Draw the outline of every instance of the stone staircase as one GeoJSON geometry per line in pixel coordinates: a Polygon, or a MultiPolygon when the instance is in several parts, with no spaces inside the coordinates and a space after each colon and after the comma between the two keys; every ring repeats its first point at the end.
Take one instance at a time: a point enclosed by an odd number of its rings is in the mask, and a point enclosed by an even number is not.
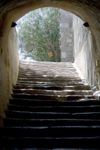
{"type": "Polygon", "coordinates": [[[4,122],[4,127],[0,129],[0,137],[1,135],[0,142],[1,150],[52,150],[85,150],[89,149],[94,150],[100,150],[100,100],[93,96],[93,93],[89,86],[81,79],[75,69],[71,63],[65,63],[35,62],[31,61],[29,62],[21,61],[20,64],[18,81],[15,87],[14,86],[12,97],[8,106],[8,110],[6,112],[6,117],[3,122],[4,122]]]}

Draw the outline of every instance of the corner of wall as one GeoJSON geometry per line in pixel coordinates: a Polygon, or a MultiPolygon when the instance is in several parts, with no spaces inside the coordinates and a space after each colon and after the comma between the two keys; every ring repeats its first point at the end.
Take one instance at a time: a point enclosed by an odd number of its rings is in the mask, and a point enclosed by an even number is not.
{"type": "Polygon", "coordinates": [[[76,65],[80,70],[87,83],[91,86],[96,84],[95,81],[95,62],[96,60],[95,55],[95,51],[92,35],[91,31],[87,28],[83,26],[83,24],[84,22],[79,18],[75,16],[72,18],[74,18],[73,22],[74,26],[73,24],[74,30],[74,47],[75,59],[75,63],[76,65]]]}

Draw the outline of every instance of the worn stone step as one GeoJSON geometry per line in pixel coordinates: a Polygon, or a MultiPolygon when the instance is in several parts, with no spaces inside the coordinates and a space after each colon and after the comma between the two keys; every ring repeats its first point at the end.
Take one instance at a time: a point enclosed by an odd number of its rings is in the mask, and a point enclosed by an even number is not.
{"type": "Polygon", "coordinates": [[[58,83],[54,82],[56,83],[46,82],[17,82],[16,86],[23,85],[24,87],[31,86],[31,87],[38,86],[58,86],[56,87],[63,86],[68,86],[73,85],[71,86],[78,85],[83,85],[84,86],[83,82],[78,83],[76,82],[75,82],[71,83],[73,82],[62,83],[58,83]]]}
{"type": "MultiPolygon", "coordinates": [[[[74,148],[24,148],[26,149],[22,148],[13,148],[13,150],[100,150],[100,149],[96,148],[95,149],[87,148],[89,149],[85,148],[87,149],[81,148],[78,149],[74,148]]],[[[1,150],[8,150],[8,148],[1,148],[1,150]]],[[[12,148],[10,149],[9,147],[9,150],[12,150],[12,148]]]]}
{"type": "Polygon", "coordinates": [[[45,82],[43,81],[50,82],[56,82],[54,81],[61,82],[80,82],[83,80],[81,79],[74,79],[68,78],[70,79],[66,78],[51,78],[37,77],[27,77],[29,78],[25,77],[27,78],[23,77],[24,78],[19,77],[18,80],[19,81],[37,81],[41,82],[39,81],[45,82]]]}
{"type": "Polygon", "coordinates": [[[24,60],[26,61],[22,60],[20,60],[20,65],[22,65],[22,64],[26,66],[27,64],[29,68],[30,65],[36,65],[34,66],[40,65],[38,66],[42,65],[46,65],[47,67],[47,65],[56,66],[56,67],[60,65],[67,66],[73,66],[73,63],[69,62],[56,62],[42,61],[36,61],[34,62],[33,60],[29,61],[24,60]]]}
{"type": "Polygon", "coordinates": [[[54,69],[43,70],[36,68],[38,69],[31,68],[33,69],[23,69],[25,70],[19,69],[19,74],[31,74],[36,75],[37,74],[38,76],[37,72],[40,72],[41,76],[43,74],[44,75],[48,74],[48,76],[50,71],[51,76],[53,74],[57,75],[57,73],[55,72],[58,72],[58,76],[59,75],[63,73],[65,74],[66,72],[66,76],[67,75],[71,73],[79,76],[78,72],[73,68],[71,69],[69,68],[68,70],[68,68],[64,70],[63,68],[62,73],[61,71],[60,73],[61,69],[58,70],[54,68],[54,69]],[[56,70],[56,71],[55,71],[55,70],[56,70]]]}
{"type": "Polygon", "coordinates": [[[92,90],[46,90],[40,89],[42,90],[36,89],[14,89],[13,92],[16,93],[20,93],[35,94],[45,94],[49,95],[47,94],[54,95],[93,95],[93,94],[92,90]]]}
{"type": "Polygon", "coordinates": [[[6,144],[6,147],[19,148],[19,147],[22,148],[28,148],[32,147],[39,148],[43,147],[44,148],[67,148],[65,147],[70,148],[93,148],[91,149],[95,148],[99,148],[100,147],[99,142],[100,142],[100,138],[99,136],[96,136],[92,137],[19,137],[21,138],[15,137],[5,137],[1,139],[1,147],[5,147],[6,144]]]}
{"type": "Polygon", "coordinates": [[[34,62],[28,61],[30,62],[25,61],[24,62],[20,62],[20,66],[24,65],[25,67],[28,66],[28,68],[32,66],[34,67],[34,66],[38,67],[36,66],[41,66],[39,67],[44,66],[49,66],[56,67],[56,68],[60,66],[64,66],[62,67],[66,66],[64,67],[71,66],[73,67],[73,63],[67,62],[51,62],[45,61],[47,62],[42,61],[34,62]]]}
{"type": "Polygon", "coordinates": [[[19,66],[19,68],[23,70],[26,69],[24,70],[29,69],[33,69],[31,70],[35,69],[33,70],[41,69],[41,67],[44,68],[40,71],[44,70],[48,70],[51,69],[52,70],[56,69],[57,70],[61,70],[61,66],[63,70],[65,70],[69,68],[72,69],[76,69],[72,66],[74,65],[66,65],[56,64],[58,65],[54,64],[56,65],[52,64],[52,61],[51,64],[47,65],[49,64],[45,65],[47,64],[40,64],[42,63],[38,64],[32,64],[34,65],[30,64],[27,64],[29,65],[25,64],[19,66]]]}
{"type": "Polygon", "coordinates": [[[61,75],[61,73],[57,75],[53,73],[52,74],[51,76],[49,72],[47,73],[48,72],[44,73],[38,72],[36,74],[33,72],[34,73],[30,72],[31,73],[27,72],[27,73],[22,72],[24,73],[19,73],[19,77],[24,77],[22,76],[27,77],[40,77],[46,75],[44,76],[53,77],[51,78],[58,76],[59,77],[63,77],[68,78],[68,77],[76,79],[79,79],[79,75],[76,73],[74,73],[70,72],[64,75],[63,71],[61,75]]]}
{"type": "Polygon", "coordinates": [[[24,72],[31,72],[35,73],[39,72],[42,73],[46,73],[50,72],[52,75],[52,73],[57,74],[58,73],[59,74],[63,72],[63,73],[74,72],[78,73],[77,72],[77,70],[73,67],[67,67],[65,68],[61,66],[57,68],[58,67],[53,67],[49,66],[51,67],[45,66],[35,66],[37,67],[32,66],[28,68],[29,67],[24,67],[24,65],[22,69],[22,65],[20,68],[19,66],[19,72],[23,73],[24,72]],[[60,72],[61,70],[62,72],[60,72]]]}
{"type": "Polygon", "coordinates": [[[78,82],[76,81],[77,82],[73,81],[69,82],[71,81],[67,82],[69,81],[66,82],[61,82],[59,81],[57,82],[58,81],[52,82],[49,81],[47,82],[48,81],[44,82],[40,81],[42,82],[38,81],[19,81],[18,80],[17,85],[20,84],[27,84],[31,85],[29,84],[38,85],[56,85],[54,84],[59,85],[63,85],[61,86],[66,85],[78,85],[76,84],[81,85],[85,84],[81,81],[82,82],[78,82]]]}
{"type": "Polygon", "coordinates": [[[51,67],[49,66],[54,67],[58,68],[57,67],[59,68],[61,66],[65,67],[69,66],[67,67],[72,66],[73,68],[73,64],[69,62],[46,62],[48,61],[44,62],[43,61],[35,62],[32,61],[31,63],[31,61],[27,62],[29,61],[22,61],[21,63],[20,61],[20,66],[24,65],[22,66],[27,67],[28,67],[28,68],[32,66],[32,67],[36,67],[39,66],[39,67],[43,66],[48,67],[46,66],[51,67]]]}
{"type": "MultiPolygon", "coordinates": [[[[59,66],[61,65],[57,66],[48,65],[50,66],[46,65],[48,66],[44,65],[41,66],[41,63],[40,65],[26,66],[27,65],[19,66],[19,70],[23,71],[30,70],[28,71],[33,71],[34,70],[43,72],[46,71],[53,71],[57,70],[56,71],[62,70],[63,72],[67,70],[71,71],[70,70],[72,69],[76,71],[76,69],[72,66],[67,66],[63,67],[65,66],[59,66]],[[66,68],[65,69],[65,67],[66,67],[66,68]]],[[[57,72],[55,72],[55,73],[56,73],[57,72]]],[[[59,73],[59,72],[58,71],[58,73],[59,73]]]]}
{"type": "Polygon", "coordinates": [[[86,81],[81,79],[77,72],[72,63],[63,63],[39,62],[35,62],[31,61],[31,63],[23,61],[21,61],[19,72],[18,81],[16,86],[14,86],[12,97],[8,106],[8,110],[6,110],[6,117],[3,122],[4,122],[4,127],[0,129],[0,147],[5,148],[2,150],[10,150],[9,148],[21,150],[32,148],[32,150],[39,148],[43,150],[43,148],[47,150],[61,148],[61,149],[66,148],[69,150],[84,150],[82,149],[88,150],[93,149],[95,150],[100,149],[100,100],[97,99],[97,97],[94,97],[90,87],[84,82],[86,81]]]}
{"type": "Polygon", "coordinates": [[[55,68],[60,69],[58,68],[63,67],[65,69],[66,68],[70,68],[68,67],[74,68],[73,64],[69,63],[71,64],[59,62],[55,63],[51,62],[47,63],[49,62],[43,62],[45,63],[39,62],[40,63],[37,62],[33,63],[35,62],[29,63],[31,62],[27,63],[20,63],[19,67],[24,68],[22,69],[27,68],[27,69],[31,68],[35,68],[40,67],[41,69],[41,66],[45,68],[46,67],[51,68],[55,68]]]}
{"type": "Polygon", "coordinates": [[[64,101],[58,100],[60,101],[56,100],[44,100],[30,99],[25,99],[17,98],[13,98],[10,100],[10,104],[12,104],[20,106],[82,106],[95,105],[99,105],[100,107],[100,100],[91,99],[87,99],[75,100],[69,101],[71,100],[64,101]]]}
{"type": "Polygon", "coordinates": [[[70,85],[73,84],[84,84],[83,81],[69,81],[71,80],[67,81],[52,81],[54,82],[48,81],[34,81],[36,80],[32,81],[28,81],[30,80],[24,81],[18,80],[17,84],[18,83],[24,83],[28,84],[26,83],[31,84],[56,84],[54,83],[59,84],[63,84],[61,85],[70,84],[70,85]]]}
{"type": "Polygon", "coordinates": [[[26,127],[33,126],[31,127],[35,126],[39,127],[40,126],[49,126],[47,127],[54,126],[59,126],[57,125],[62,126],[74,126],[72,125],[77,126],[96,126],[94,127],[99,126],[100,128],[100,119],[61,119],[63,118],[58,119],[54,118],[56,119],[30,119],[14,118],[5,118],[4,121],[4,126],[7,127],[5,126],[10,127],[22,127],[22,126],[26,127]]]}
{"type": "Polygon", "coordinates": [[[24,111],[39,112],[43,112],[41,111],[46,112],[56,112],[54,111],[59,112],[68,112],[72,113],[77,112],[86,112],[84,111],[88,112],[92,112],[90,111],[94,112],[98,111],[96,112],[100,111],[100,105],[96,105],[82,106],[29,106],[31,107],[27,106],[21,106],[9,104],[8,106],[8,110],[13,110],[24,111]]]}
{"type": "MultiPolygon", "coordinates": [[[[52,74],[54,75],[48,74],[49,75],[43,74],[34,74],[36,73],[32,74],[31,76],[28,76],[28,78],[40,78],[44,79],[42,78],[47,79],[80,79],[80,76],[79,75],[75,77],[74,75],[74,78],[69,77],[71,76],[62,75],[64,76],[57,74],[52,74]]],[[[20,74],[19,72],[19,76],[23,75],[24,74],[26,73],[24,73],[20,74]]],[[[22,76],[22,78],[25,78],[25,76],[22,76]]],[[[26,74],[27,75],[27,72],[26,74]]],[[[70,75],[71,75],[71,74],[70,73],[70,75]]]]}
{"type": "Polygon", "coordinates": [[[88,137],[99,136],[100,130],[100,126],[44,126],[36,127],[38,126],[28,127],[19,127],[15,126],[17,127],[7,127],[2,129],[1,134],[4,136],[10,135],[10,137],[88,137]]]}
{"type": "Polygon", "coordinates": [[[33,71],[31,70],[35,70],[48,71],[46,70],[51,71],[55,71],[55,68],[58,72],[60,70],[64,71],[69,70],[70,72],[71,69],[76,71],[76,70],[72,65],[70,66],[66,66],[58,65],[60,66],[48,65],[50,66],[46,65],[40,65],[42,64],[38,65],[33,65],[29,66],[23,65],[24,66],[19,66],[19,70],[24,71],[29,70],[33,71]],[[42,69],[41,70],[41,68],[42,68],[42,69]]]}
{"type": "Polygon", "coordinates": [[[51,85],[53,86],[47,85],[42,86],[44,85],[34,85],[30,84],[32,85],[26,84],[19,84],[15,86],[14,85],[14,89],[20,89],[18,88],[29,89],[40,89],[53,90],[90,90],[91,89],[89,85],[71,85],[65,86],[59,85],[61,86],[57,85],[51,85]]]}
{"type": "Polygon", "coordinates": [[[60,79],[63,80],[64,80],[64,76],[65,77],[65,81],[66,80],[70,79],[69,80],[72,78],[72,79],[78,81],[76,80],[80,80],[80,77],[79,76],[74,74],[75,75],[70,75],[70,74],[65,76],[61,75],[63,76],[59,75],[61,76],[57,76],[59,77],[57,78],[56,75],[49,76],[47,75],[43,76],[45,75],[38,75],[40,76],[36,75],[36,76],[33,74],[19,74],[18,77],[19,79],[24,77],[25,78],[31,79],[29,78],[33,79],[31,78],[35,79],[33,78],[46,79],[48,78],[50,80],[51,79],[52,80],[53,79],[58,80],[59,79],[60,81],[60,79]],[[48,77],[45,77],[46,76],[48,77]]]}
{"type": "Polygon", "coordinates": [[[40,118],[47,119],[62,118],[73,118],[78,119],[76,118],[85,119],[99,119],[100,117],[100,112],[80,112],[76,113],[62,112],[33,112],[23,111],[19,111],[7,110],[6,113],[6,117],[8,117],[13,118],[11,117],[18,118],[40,118]]]}
{"type": "Polygon", "coordinates": [[[27,78],[34,78],[45,79],[49,78],[47,79],[52,79],[59,80],[57,79],[61,80],[60,79],[62,80],[66,79],[64,80],[69,79],[70,80],[71,79],[76,80],[80,80],[80,77],[79,76],[75,76],[75,75],[71,77],[71,75],[67,76],[69,75],[66,76],[62,75],[63,76],[59,75],[49,75],[39,74],[41,75],[37,74],[35,75],[33,74],[20,74],[19,73],[18,78],[24,78],[22,77],[27,78]]]}
{"type": "Polygon", "coordinates": [[[27,64],[21,65],[20,64],[19,69],[23,71],[24,70],[37,70],[46,71],[49,70],[47,71],[51,70],[55,70],[56,68],[57,72],[59,70],[65,71],[69,69],[70,70],[71,69],[75,69],[76,71],[76,68],[72,65],[61,65],[59,64],[55,65],[53,64],[52,66],[52,61],[50,65],[42,65],[41,62],[38,66],[38,64],[34,65],[36,64],[32,65],[31,64],[29,65],[25,65],[27,64]],[[41,70],[41,68],[42,68],[42,69],[41,70]]]}
{"type": "Polygon", "coordinates": [[[49,100],[63,100],[61,101],[68,100],[78,100],[84,98],[88,98],[93,99],[97,98],[92,95],[52,95],[38,94],[31,94],[23,93],[25,94],[21,93],[16,93],[12,94],[13,99],[14,98],[19,98],[30,99],[34,99],[49,100]]]}
{"type": "Polygon", "coordinates": [[[19,76],[23,75],[22,76],[24,75],[29,76],[33,77],[31,76],[36,77],[37,76],[38,77],[42,77],[46,76],[54,78],[52,77],[63,77],[61,78],[66,77],[66,78],[69,77],[71,78],[71,77],[75,78],[79,78],[80,77],[78,73],[75,71],[66,71],[68,72],[67,74],[65,70],[64,72],[60,70],[57,72],[61,72],[59,73],[55,73],[55,70],[50,72],[51,71],[47,71],[49,70],[43,72],[38,70],[39,71],[34,70],[32,71],[25,71],[27,72],[23,71],[24,72],[19,72],[19,76]]]}
{"type": "Polygon", "coordinates": [[[70,72],[70,69],[75,69],[76,70],[72,65],[70,66],[64,66],[60,65],[56,66],[55,64],[55,66],[50,64],[49,66],[47,65],[43,65],[39,64],[41,65],[36,65],[26,66],[28,65],[19,66],[19,68],[21,71],[28,70],[35,70],[48,71],[46,70],[51,71],[55,71],[55,68],[58,72],[60,70],[64,71],[69,70],[70,72]],[[42,69],[41,70],[41,68],[42,68],[42,69]]]}
{"type": "MultiPolygon", "coordinates": [[[[30,73],[28,74],[33,74],[33,75],[38,72],[41,72],[41,74],[48,74],[48,76],[50,71],[52,75],[53,73],[56,74],[57,74],[55,71],[55,67],[54,69],[50,69],[44,70],[43,69],[41,70],[37,68],[38,69],[31,68],[33,69],[24,69],[26,70],[19,69],[19,74],[23,74],[26,73],[24,74],[30,73]]],[[[63,69],[62,68],[62,72],[59,72],[61,71],[61,69],[57,70],[56,68],[56,71],[58,72],[58,76],[60,74],[62,74],[63,71],[65,73],[66,71],[66,75],[71,73],[74,74],[79,75],[76,70],[72,68],[73,69],[67,68],[65,70],[63,69]]]]}

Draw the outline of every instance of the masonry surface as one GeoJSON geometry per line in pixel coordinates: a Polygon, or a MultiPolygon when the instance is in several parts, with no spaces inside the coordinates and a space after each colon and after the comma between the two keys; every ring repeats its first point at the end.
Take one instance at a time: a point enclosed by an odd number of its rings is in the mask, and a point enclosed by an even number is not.
{"type": "Polygon", "coordinates": [[[73,28],[73,14],[69,12],[62,10],[61,11],[61,61],[64,62],[74,62],[74,46],[73,35],[74,37],[73,33],[74,35],[73,28]]]}
{"type": "MultiPolygon", "coordinates": [[[[21,17],[30,11],[42,7],[48,7],[48,6],[60,8],[73,13],[79,17],[84,21],[82,22],[88,22],[90,28],[86,29],[85,28],[86,32],[81,37],[78,29],[76,27],[75,29],[78,34],[75,41],[79,42],[80,43],[79,39],[81,39],[81,44],[74,44],[75,49],[75,57],[74,59],[76,64],[80,69],[83,74],[86,78],[87,82],[91,85],[92,84],[96,84],[96,85],[100,90],[100,2],[97,0],[83,0],[48,0],[31,0],[9,1],[5,0],[5,1],[0,2],[0,90],[0,118],[4,118],[5,116],[5,109],[6,109],[10,99],[14,83],[15,84],[16,84],[18,75],[19,62],[16,43],[17,42],[15,32],[13,28],[11,28],[12,22],[15,22],[21,17]],[[76,53],[78,45],[79,46],[78,51],[76,53]],[[77,37],[80,37],[78,39],[77,41],[77,37]],[[89,32],[88,29],[90,30],[89,32]]],[[[85,29],[81,28],[82,34],[84,30],[85,29]]]]}
{"type": "Polygon", "coordinates": [[[97,150],[100,146],[100,101],[97,97],[93,95],[93,92],[88,84],[85,83],[80,77],[77,71],[72,63],[66,62],[68,63],[62,62],[48,62],[20,61],[19,74],[17,83],[14,87],[12,97],[6,111],[6,118],[3,120],[4,126],[3,128],[0,128],[0,147],[3,147],[0,150],[12,150],[10,149],[17,150],[33,150],[48,150],[56,148],[59,150],[80,150],[97,150]]]}

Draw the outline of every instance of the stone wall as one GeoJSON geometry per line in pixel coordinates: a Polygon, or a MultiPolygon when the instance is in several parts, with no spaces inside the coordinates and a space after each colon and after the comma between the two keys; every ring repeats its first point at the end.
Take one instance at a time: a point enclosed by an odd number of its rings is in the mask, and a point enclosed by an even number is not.
{"type": "Polygon", "coordinates": [[[85,78],[89,85],[94,85],[96,84],[95,73],[96,60],[95,47],[94,40],[90,30],[89,29],[89,28],[83,26],[83,24],[84,22],[78,17],[74,15],[73,16],[73,21],[74,37],[74,55],[75,63],[80,70],[84,78],[85,78]]]}
{"type": "Polygon", "coordinates": [[[92,85],[96,85],[98,88],[98,83],[97,81],[99,80],[98,77],[99,76],[97,72],[98,72],[98,67],[95,66],[97,65],[96,62],[97,56],[96,51],[96,47],[94,39],[92,34],[88,27],[83,26],[84,22],[80,18],[73,14],[69,12],[62,10],[61,11],[61,61],[70,62],[76,61],[75,62],[75,63],[81,72],[83,77],[85,78],[87,83],[92,86],[92,85]]]}
{"type": "Polygon", "coordinates": [[[72,62],[74,61],[73,48],[74,44],[73,46],[73,30],[72,25],[73,27],[72,23],[73,25],[73,14],[69,12],[62,10],[61,11],[61,61],[64,62],[72,62]]]}
{"type": "Polygon", "coordinates": [[[3,48],[2,47],[0,54],[0,126],[3,126],[2,118],[6,117],[5,116],[5,111],[7,108],[8,102],[9,104],[9,99],[11,98],[12,88],[13,90],[13,85],[16,84],[17,79],[18,75],[18,69],[19,63],[17,47],[18,47],[17,44],[17,35],[15,29],[16,28],[12,29],[11,30],[10,35],[8,40],[6,36],[5,35],[5,40],[1,39],[2,43],[1,41],[2,45],[0,46],[4,46],[6,50],[5,52],[3,48]]]}
{"type": "Polygon", "coordinates": [[[82,47],[86,41],[88,37],[89,32],[89,28],[83,26],[84,22],[78,17],[73,14],[73,23],[74,37],[74,58],[76,59],[79,53],[82,49],[82,47]]]}

